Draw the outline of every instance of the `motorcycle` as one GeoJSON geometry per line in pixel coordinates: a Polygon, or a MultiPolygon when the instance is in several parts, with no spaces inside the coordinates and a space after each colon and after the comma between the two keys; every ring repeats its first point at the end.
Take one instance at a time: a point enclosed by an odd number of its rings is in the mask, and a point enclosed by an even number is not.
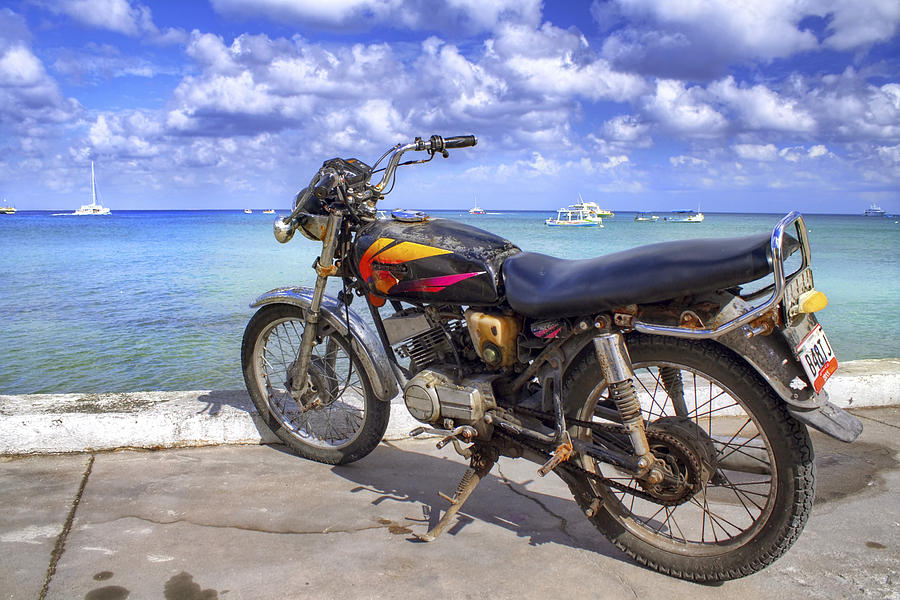
{"type": "Polygon", "coordinates": [[[540,476],[554,472],[566,483],[586,517],[609,540],[639,563],[668,575],[694,581],[722,581],[758,572],[783,555],[797,538],[810,515],[815,490],[813,452],[807,425],[848,443],[862,432],[860,421],[831,403],[823,387],[838,363],[815,314],[828,299],[813,287],[810,247],[802,215],[790,212],[769,233],[730,239],[703,239],[658,243],[595,258],[567,260],[521,250],[510,241],[473,226],[412,211],[395,211],[386,219],[377,206],[393,188],[399,166],[424,163],[477,143],[475,136],[421,138],[391,147],[371,166],[355,158],[327,160],[295,199],[291,214],[274,222],[274,236],[284,244],[297,232],[322,244],[313,287],[285,287],[262,294],[251,306],[258,308],[245,329],[241,352],[244,381],[258,411],[275,434],[300,456],[331,465],[362,459],[378,445],[387,427],[391,400],[400,394],[410,414],[423,424],[410,435],[438,434],[438,448],[451,445],[470,465],[438,524],[418,539],[432,542],[448,525],[500,456],[523,457],[538,464],[540,476]],[[370,322],[350,307],[355,297],[365,298],[370,322]],[[343,282],[337,295],[326,294],[326,282],[334,276],[343,282]],[[419,158],[402,162],[407,152],[420,152],[419,158]]]}

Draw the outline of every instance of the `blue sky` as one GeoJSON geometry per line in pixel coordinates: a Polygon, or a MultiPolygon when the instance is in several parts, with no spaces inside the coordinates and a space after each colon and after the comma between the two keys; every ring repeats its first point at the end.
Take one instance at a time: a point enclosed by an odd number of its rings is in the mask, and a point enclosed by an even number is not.
{"type": "Polygon", "coordinates": [[[618,210],[663,210],[700,207],[705,211],[859,213],[874,201],[890,212],[900,213],[900,4],[895,0],[611,0],[607,1],[467,0],[232,0],[141,2],[134,0],[6,0],[0,3],[0,197],[21,209],[71,209],[89,200],[89,164],[95,161],[103,203],[113,209],[284,208],[326,157],[351,155],[370,162],[391,144],[433,134],[477,134],[479,145],[428,165],[403,169],[386,207],[457,208],[477,203],[489,209],[554,209],[581,197],[618,210]]]}

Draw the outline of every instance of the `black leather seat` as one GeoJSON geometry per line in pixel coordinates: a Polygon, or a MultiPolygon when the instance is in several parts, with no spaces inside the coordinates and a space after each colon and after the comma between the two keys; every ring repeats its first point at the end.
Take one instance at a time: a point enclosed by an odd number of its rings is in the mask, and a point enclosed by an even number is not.
{"type": "Polygon", "coordinates": [[[508,258],[502,268],[506,297],[512,308],[521,314],[535,318],[587,315],[626,305],[656,302],[680,296],[727,288],[755,280],[771,272],[770,259],[770,234],[737,238],[689,240],[652,244],[600,257],[580,260],[567,260],[536,253],[523,252],[508,258]]]}

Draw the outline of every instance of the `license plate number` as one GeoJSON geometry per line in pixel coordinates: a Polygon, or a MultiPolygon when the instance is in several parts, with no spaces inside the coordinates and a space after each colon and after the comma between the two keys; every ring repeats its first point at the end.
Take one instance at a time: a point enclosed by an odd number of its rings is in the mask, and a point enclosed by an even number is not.
{"type": "Polygon", "coordinates": [[[837,369],[838,363],[834,352],[821,326],[817,324],[814,328],[797,347],[797,354],[804,369],[816,392],[819,393],[827,381],[837,369]]]}

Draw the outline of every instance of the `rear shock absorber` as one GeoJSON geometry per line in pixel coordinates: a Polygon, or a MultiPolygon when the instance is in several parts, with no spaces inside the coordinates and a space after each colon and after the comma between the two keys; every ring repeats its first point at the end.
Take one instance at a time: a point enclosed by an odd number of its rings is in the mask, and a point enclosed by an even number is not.
{"type": "Polygon", "coordinates": [[[635,452],[639,459],[638,466],[645,472],[651,468],[654,461],[647,438],[639,400],[634,385],[631,361],[626,349],[623,336],[619,333],[610,333],[597,336],[593,341],[597,358],[600,364],[607,386],[609,397],[616,405],[621,421],[628,434],[635,452]]]}
{"type": "Polygon", "coordinates": [[[679,369],[672,367],[661,367],[659,371],[663,386],[672,401],[676,415],[683,417],[687,415],[687,410],[684,397],[682,375],[679,369]]]}

